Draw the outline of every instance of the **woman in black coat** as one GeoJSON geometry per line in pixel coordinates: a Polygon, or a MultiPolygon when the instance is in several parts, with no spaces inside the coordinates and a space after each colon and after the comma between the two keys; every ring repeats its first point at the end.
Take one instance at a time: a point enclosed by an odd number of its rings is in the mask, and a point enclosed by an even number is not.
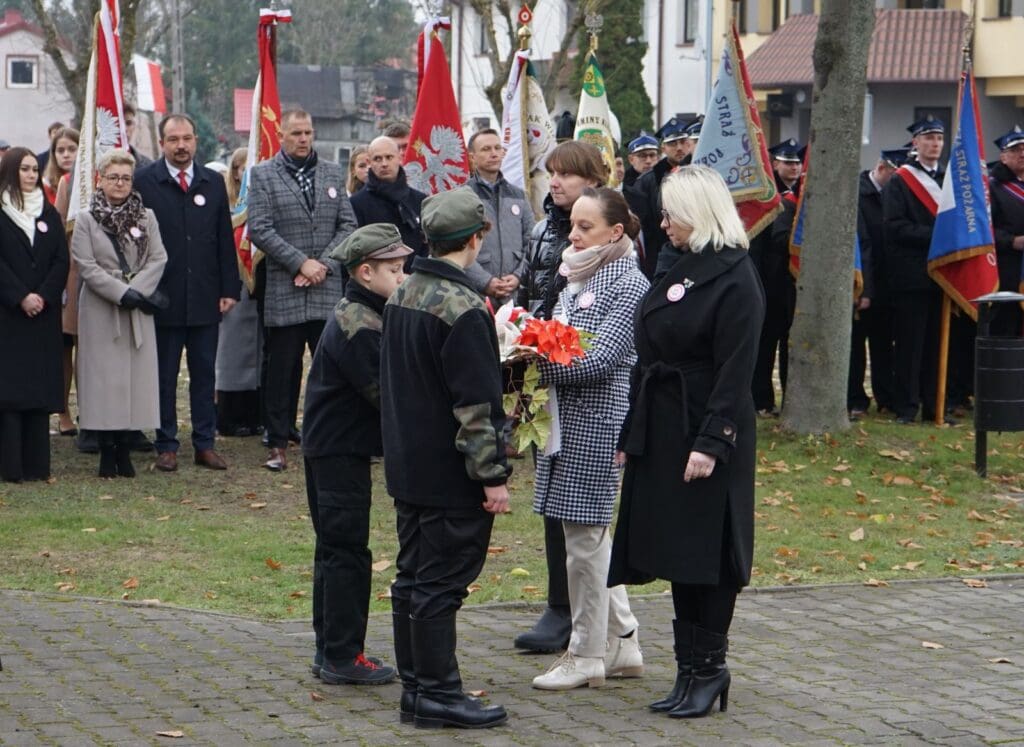
{"type": "Polygon", "coordinates": [[[48,203],[40,186],[38,163],[34,154],[26,148],[12,148],[0,162],[0,338],[3,342],[3,354],[0,358],[0,476],[4,481],[45,480],[50,476],[49,414],[63,410],[62,333],[61,320],[62,296],[69,268],[68,252],[62,221],[54,208],[48,203]]]}
{"type": "Polygon", "coordinates": [[[728,633],[737,594],[749,581],[752,566],[756,419],[750,388],[766,300],[754,265],[747,253],[748,240],[723,179],[706,166],[685,166],[662,183],[663,226],[678,258],[637,309],[634,330],[638,362],[631,381],[631,406],[620,436],[618,459],[626,461],[620,510],[613,546],[609,585],[647,582],[656,578],[671,580],[676,619],[673,623],[678,674],[672,692],[650,707],[675,717],[706,716],[719,696],[726,710],[730,676],[725,663],[728,633]]]}

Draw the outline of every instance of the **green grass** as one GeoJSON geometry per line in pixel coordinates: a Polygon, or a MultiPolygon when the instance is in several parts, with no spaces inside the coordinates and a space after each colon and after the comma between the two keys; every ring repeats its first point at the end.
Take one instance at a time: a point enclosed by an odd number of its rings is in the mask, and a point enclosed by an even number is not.
{"type": "MultiPolygon", "coordinates": [[[[53,438],[54,480],[49,484],[0,485],[0,587],[9,588],[160,602],[268,618],[303,617],[310,613],[312,533],[297,450],[290,471],[275,475],[259,467],[265,454],[257,439],[222,439],[217,445],[232,466],[222,474],[192,467],[190,447],[182,447],[179,473],[168,475],[151,471],[152,455],[137,455],[138,479],[100,480],[95,475],[97,457],[77,454],[68,438],[53,438]]],[[[1024,571],[1024,441],[1019,434],[990,435],[989,480],[978,479],[973,472],[973,436],[968,427],[944,428],[898,426],[879,419],[867,419],[847,432],[821,438],[802,438],[780,432],[776,421],[760,421],[754,585],[885,581],[893,579],[1024,571]],[[850,538],[863,529],[862,541],[850,538]]],[[[546,588],[542,521],[531,512],[532,470],[529,460],[518,460],[512,482],[513,514],[496,518],[490,557],[468,603],[544,599],[546,588]]],[[[388,609],[387,589],[393,577],[396,548],[393,511],[376,466],[370,543],[379,569],[373,573],[372,609],[388,609]]],[[[662,592],[665,584],[651,584],[635,592],[662,592]]]]}

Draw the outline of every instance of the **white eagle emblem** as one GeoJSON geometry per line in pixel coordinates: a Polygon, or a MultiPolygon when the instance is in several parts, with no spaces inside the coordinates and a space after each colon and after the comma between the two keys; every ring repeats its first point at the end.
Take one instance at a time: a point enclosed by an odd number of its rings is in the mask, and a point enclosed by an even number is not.
{"type": "Polygon", "coordinates": [[[117,116],[106,108],[96,107],[96,146],[95,150],[97,158],[117,145],[120,140],[120,124],[117,116]]]}
{"type": "Polygon", "coordinates": [[[454,129],[444,126],[436,126],[431,129],[429,147],[420,139],[414,145],[415,150],[423,159],[423,163],[412,161],[405,165],[407,180],[412,187],[427,194],[450,190],[464,183],[468,176],[465,167],[465,151],[461,136],[454,129]]]}

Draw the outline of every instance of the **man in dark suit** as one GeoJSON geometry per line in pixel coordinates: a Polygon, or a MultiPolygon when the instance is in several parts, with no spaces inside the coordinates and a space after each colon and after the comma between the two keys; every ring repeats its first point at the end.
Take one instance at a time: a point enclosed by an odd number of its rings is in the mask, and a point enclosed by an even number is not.
{"type": "Polygon", "coordinates": [[[155,314],[160,398],[161,424],[156,437],[156,469],[166,472],[176,471],[178,451],[176,397],[182,350],[187,350],[194,464],[212,469],[226,470],[226,463],[214,449],[216,420],[215,391],[215,364],[220,318],[239,300],[240,286],[226,187],[222,177],[194,161],[197,141],[194,120],[183,114],[169,114],[159,124],[159,135],[164,157],[135,172],[135,185],[146,206],[155,212],[168,260],[159,288],[168,298],[168,306],[155,314]]]}
{"type": "MultiPolygon", "coordinates": [[[[990,186],[992,217],[1000,282],[999,291],[1018,291],[1021,282],[1022,266],[1022,253],[1024,249],[1024,130],[1018,124],[1012,129],[994,141],[1000,149],[1000,162],[990,169],[990,186]]],[[[1018,304],[995,304],[996,314],[991,326],[992,335],[1021,336],[1022,315],[1018,304]]]]}
{"type": "Polygon", "coordinates": [[[308,112],[296,109],[282,113],[282,149],[272,158],[251,169],[248,203],[248,225],[252,243],[265,254],[266,280],[263,301],[267,363],[265,407],[270,452],[264,466],[274,472],[288,468],[286,451],[297,407],[302,371],[302,358],[305,347],[314,352],[324,326],[344,292],[344,268],[330,254],[357,226],[345,189],[346,175],[336,163],[319,161],[314,144],[313,122],[308,112]]]}
{"type": "MultiPolygon", "coordinates": [[[[366,186],[353,196],[351,202],[355,217],[360,227],[373,223],[392,223],[399,228],[404,243],[415,251],[415,256],[427,256],[427,247],[420,225],[420,207],[426,195],[408,185],[404,169],[401,164],[401,154],[393,139],[384,135],[373,140],[367,148],[371,163],[366,186]]],[[[412,257],[406,263],[406,273],[411,271],[412,257]]]]}

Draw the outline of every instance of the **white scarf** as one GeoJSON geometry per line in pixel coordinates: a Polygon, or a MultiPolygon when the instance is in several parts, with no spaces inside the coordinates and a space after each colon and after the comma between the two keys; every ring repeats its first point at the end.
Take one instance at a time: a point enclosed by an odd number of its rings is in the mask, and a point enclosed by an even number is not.
{"type": "Polygon", "coordinates": [[[574,294],[579,292],[590,278],[606,265],[623,257],[632,255],[633,245],[627,234],[623,234],[618,240],[603,245],[592,247],[577,251],[571,244],[562,252],[562,259],[568,268],[567,280],[570,292],[574,294]]]}
{"type": "Polygon", "coordinates": [[[28,194],[23,193],[24,209],[20,210],[12,203],[8,190],[0,194],[0,204],[4,213],[27,235],[30,244],[34,243],[34,237],[36,230],[36,222],[43,209],[44,198],[43,191],[39,188],[28,194]]]}

